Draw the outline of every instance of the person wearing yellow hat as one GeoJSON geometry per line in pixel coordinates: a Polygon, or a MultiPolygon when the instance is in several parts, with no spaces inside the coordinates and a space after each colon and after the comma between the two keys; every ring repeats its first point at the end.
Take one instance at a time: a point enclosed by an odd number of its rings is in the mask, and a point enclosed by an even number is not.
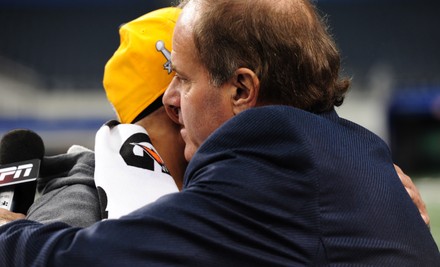
{"type": "Polygon", "coordinates": [[[162,104],[162,96],[174,76],[171,67],[170,55],[173,30],[181,9],[173,7],[169,7],[150,12],[122,26],[119,31],[120,37],[120,46],[106,65],[104,74],[103,83],[108,100],[113,106],[119,121],[123,124],[130,124],[134,123],[146,129],[155,146],[164,158],[165,163],[180,189],[186,164],[182,153],[184,144],[179,132],[179,126],[172,121],[167,115],[162,104]]]}
{"type": "Polygon", "coordinates": [[[176,21],[181,10],[177,8],[170,7],[157,10],[146,14],[122,26],[119,31],[120,35],[120,46],[106,65],[103,83],[109,101],[113,106],[120,122],[112,121],[103,126],[97,133],[95,141],[95,182],[98,189],[104,218],[117,218],[139,208],[165,194],[178,191],[182,184],[183,174],[187,164],[182,153],[184,144],[180,134],[179,126],[169,118],[162,104],[162,96],[174,75],[171,66],[170,57],[172,34],[176,21]]]}

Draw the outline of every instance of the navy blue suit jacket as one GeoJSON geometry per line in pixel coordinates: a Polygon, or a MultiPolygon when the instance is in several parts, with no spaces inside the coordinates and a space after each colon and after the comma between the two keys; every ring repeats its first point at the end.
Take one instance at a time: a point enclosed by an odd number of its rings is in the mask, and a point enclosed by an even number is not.
{"type": "Polygon", "coordinates": [[[32,222],[20,221],[0,227],[0,266],[141,266],[377,266],[439,266],[440,254],[431,234],[401,183],[393,167],[390,152],[385,143],[372,133],[359,126],[338,117],[334,111],[325,114],[317,115],[289,107],[272,106],[251,109],[236,116],[212,134],[195,155],[186,172],[185,188],[182,192],[169,195],[118,220],[107,220],[85,229],[71,228],[63,224],[40,225],[32,222]]]}

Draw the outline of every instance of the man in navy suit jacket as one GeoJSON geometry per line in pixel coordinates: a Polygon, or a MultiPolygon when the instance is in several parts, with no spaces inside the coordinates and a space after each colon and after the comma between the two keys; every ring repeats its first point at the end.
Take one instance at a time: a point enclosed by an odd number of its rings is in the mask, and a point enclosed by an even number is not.
{"type": "Polygon", "coordinates": [[[117,220],[107,220],[83,229],[70,227],[61,223],[43,225],[28,221],[16,221],[0,228],[0,266],[324,266],[437,266],[440,261],[439,251],[428,229],[394,171],[389,149],[379,138],[362,127],[338,117],[333,107],[341,104],[349,82],[339,78],[339,53],[309,1],[231,0],[219,1],[191,0],[186,3],[175,30],[172,59],[176,76],[164,96],[163,101],[171,117],[182,125],[181,134],[185,141],[185,156],[190,162],[185,175],[184,187],[181,192],[167,195],[153,203],[117,220]]]}

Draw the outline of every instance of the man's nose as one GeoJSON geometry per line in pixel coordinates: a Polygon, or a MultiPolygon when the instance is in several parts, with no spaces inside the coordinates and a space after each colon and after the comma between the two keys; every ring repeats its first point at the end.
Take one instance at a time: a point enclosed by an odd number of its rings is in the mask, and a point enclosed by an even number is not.
{"type": "Polygon", "coordinates": [[[164,105],[166,111],[168,115],[174,122],[179,124],[180,104],[180,96],[178,92],[175,88],[173,82],[174,84],[174,80],[173,80],[168,87],[164,94],[162,101],[164,105]]]}

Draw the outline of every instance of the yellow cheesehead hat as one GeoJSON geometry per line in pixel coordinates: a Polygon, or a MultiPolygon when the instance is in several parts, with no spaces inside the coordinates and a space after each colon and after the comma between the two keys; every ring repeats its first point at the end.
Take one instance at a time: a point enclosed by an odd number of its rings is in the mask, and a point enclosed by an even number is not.
{"type": "Polygon", "coordinates": [[[114,54],[106,64],[104,73],[103,84],[108,100],[113,106],[120,122],[123,123],[132,123],[147,115],[161,106],[161,102],[162,96],[174,75],[171,68],[170,55],[173,31],[178,17],[181,11],[179,8],[170,7],[153,11],[125,24],[119,29],[120,39],[120,46],[114,54]]]}

